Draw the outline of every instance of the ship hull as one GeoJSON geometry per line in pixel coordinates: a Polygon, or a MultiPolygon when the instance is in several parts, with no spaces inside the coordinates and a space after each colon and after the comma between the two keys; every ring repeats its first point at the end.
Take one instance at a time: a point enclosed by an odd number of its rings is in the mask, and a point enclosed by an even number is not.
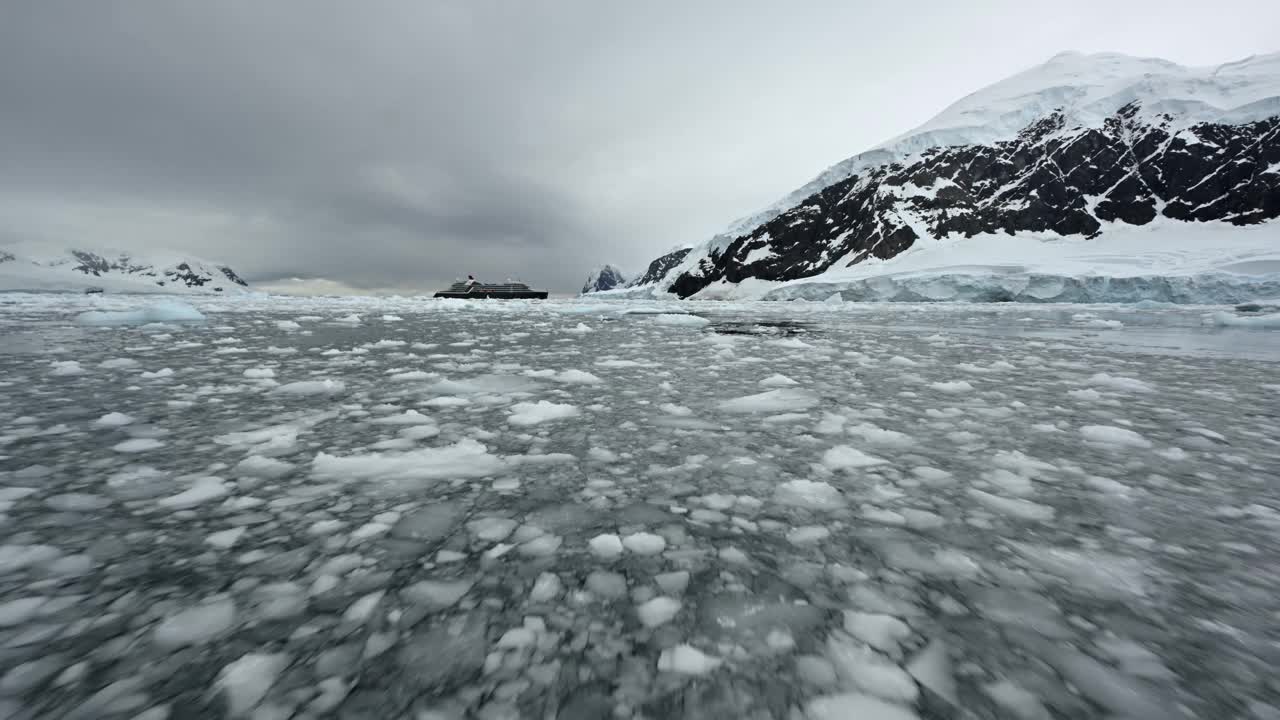
{"type": "Polygon", "coordinates": [[[493,291],[481,291],[471,292],[459,292],[441,291],[434,294],[434,298],[465,299],[546,299],[549,291],[538,291],[534,290],[509,292],[493,291]]]}

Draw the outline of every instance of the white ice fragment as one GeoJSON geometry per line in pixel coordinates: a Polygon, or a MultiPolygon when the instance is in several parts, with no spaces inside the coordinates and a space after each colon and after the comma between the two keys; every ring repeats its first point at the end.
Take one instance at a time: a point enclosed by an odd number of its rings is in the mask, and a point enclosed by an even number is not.
{"type": "Polygon", "coordinates": [[[240,538],[246,531],[246,527],[237,527],[209,534],[205,539],[206,543],[218,549],[228,549],[237,543],[240,538]]]}
{"type": "Polygon", "coordinates": [[[998,682],[981,686],[982,690],[998,705],[1011,713],[1020,720],[1052,720],[1052,716],[1036,696],[1022,688],[1015,685],[1006,679],[998,682]]]}
{"type": "Polygon", "coordinates": [[[662,651],[657,664],[657,670],[665,672],[671,672],[688,675],[707,675],[722,664],[722,660],[705,654],[693,646],[686,644],[682,644],[662,651]]]}
{"type": "Polygon", "coordinates": [[[551,379],[557,382],[568,384],[595,385],[600,384],[604,381],[597,376],[585,371],[574,369],[570,369],[555,374],[551,379]]]}
{"type": "Polygon", "coordinates": [[[830,530],[822,526],[801,526],[789,530],[786,536],[788,541],[796,545],[805,545],[814,544],[822,541],[830,536],[830,530]]]}
{"type": "Polygon", "coordinates": [[[24,623],[36,614],[50,598],[43,596],[31,596],[11,600],[0,604],[0,627],[11,627],[24,623]]]}
{"type": "Polygon", "coordinates": [[[1141,380],[1120,376],[1114,376],[1104,373],[1098,373],[1089,378],[1089,384],[1126,392],[1149,393],[1154,392],[1154,387],[1141,380]]]}
{"type": "Polygon", "coordinates": [[[774,497],[775,501],[781,504],[817,510],[829,510],[842,508],[846,504],[839,490],[826,482],[797,479],[782,483],[775,488],[774,497]]]}
{"type": "Polygon", "coordinates": [[[840,445],[827,449],[822,458],[822,464],[833,471],[842,470],[848,470],[885,464],[889,462],[881,458],[869,455],[849,446],[840,445]]]}
{"type": "Polygon", "coordinates": [[[217,680],[217,686],[226,694],[228,714],[232,717],[241,717],[247,715],[268,693],[281,673],[290,664],[290,657],[286,654],[249,653],[230,663],[221,670],[217,680]]]}
{"type": "Polygon", "coordinates": [[[641,555],[655,555],[662,552],[666,546],[666,541],[662,536],[645,532],[638,532],[628,535],[622,539],[622,545],[629,551],[641,555]]]}
{"type": "Polygon", "coordinates": [[[496,517],[485,517],[470,521],[466,524],[467,530],[481,540],[492,542],[498,542],[506,539],[516,527],[517,522],[511,519],[496,517]]]}
{"type": "Polygon", "coordinates": [[[684,592],[688,585],[690,578],[690,572],[682,570],[665,573],[661,573],[655,576],[655,581],[660,588],[665,592],[669,594],[680,594],[684,592]]]}
{"type": "Polygon", "coordinates": [[[252,455],[239,462],[235,468],[237,475],[264,479],[277,479],[286,475],[293,470],[294,466],[287,462],[257,455],[252,455]]]}
{"type": "Polygon", "coordinates": [[[1080,433],[1088,443],[1119,447],[1152,448],[1152,443],[1137,432],[1124,428],[1100,425],[1089,425],[1080,428],[1080,433]]]}
{"type": "Polygon", "coordinates": [[[363,623],[370,618],[383,597],[386,591],[380,590],[365,595],[360,598],[351,604],[343,614],[343,620],[350,622],[363,623]]]}
{"type": "Polygon", "coordinates": [[[772,387],[777,388],[797,386],[798,382],[782,374],[775,374],[759,381],[759,385],[766,387],[772,387]]]}
{"type": "Polygon", "coordinates": [[[699,316],[686,314],[659,314],[654,317],[654,322],[658,324],[668,326],[698,328],[710,324],[710,320],[699,316]]]}
{"type": "Polygon", "coordinates": [[[640,604],[637,608],[637,614],[642,624],[648,628],[656,627],[671,621],[680,610],[682,606],[681,601],[665,596],[659,596],[640,604]]]}
{"type": "Polygon", "coordinates": [[[321,395],[332,395],[339,394],[345,391],[345,384],[342,380],[324,379],[320,380],[298,381],[278,386],[271,391],[271,394],[300,396],[321,395]]]}
{"type": "Polygon", "coordinates": [[[907,672],[923,686],[936,693],[952,704],[958,704],[957,689],[946,645],[941,639],[934,639],[918,652],[906,666],[907,672]]]}
{"type": "Polygon", "coordinates": [[[465,595],[475,583],[470,580],[438,581],[424,580],[411,585],[403,591],[405,597],[416,602],[424,604],[433,609],[442,609],[453,605],[465,595]]]}
{"type": "Polygon", "coordinates": [[[273,369],[265,367],[257,367],[244,370],[242,374],[246,379],[270,379],[275,377],[275,372],[273,369]]]}
{"type": "Polygon", "coordinates": [[[562,538],[552,535],[544,535],[519,545],[518,552],[527,557],[546,557],[552,555],[558,550],[562,543],[562,538]]]}
{"type": "Polygon", "coordinates": [[[62,512],[86,512],[104,508],[112,504],[112,500],[102,496],[85,493],[64,493],[45,497],[44,504],[50,508],[62,512]]]}
{"type": "Polygon", "coordinates": [[[530,592],[529,598],[531,602],[546,602],[555,598],[562,592],[562,584],[557,575],[547,572],[543,572],[536,579],[533,587],[530,592]]]}
{"type": "Polygon", "coordinates": [[[910,627],[897,618],[890,615],[846,610],[844,614],[844,627],[846,631],[869,646],[895,656],[899,652],[900,644],[912,635],[910,627]]]}
{"type": "Polygon", "coordinates": [[[551,421],[570,418],[578,416],[580,412],[577,407],[569,404],[554,403],[549,401],[542,400],[535,402],[522,402],[512,405],[508,420],[508,424],[523,427],[536,425],[551,421]]]}
{"type": "Polygon", "coordinates": [[[842,694],[820,696],[809,700],[805,707],[806,720],[919,720],[918,715],[905,706],[890,703],[872,696],[858,693],[840,693],[842,694]]]}
{"type": "Polygon", "coordinates": [[[229,491],[221,478],[213,477],[202,477],[196,479],[188,489],[178,494],[163,498],[157,501],[158,506],[173,509],[186,509],[227,495],[229,491]]]}
{"type": "Polygon", "coordinates": [[[532,645],[537,642],[537,634],[533,629],[526,627],[508,629],[499,639],[497,643],[497,647],[503,649],[518,649],[532,645]]]}
{"type": "Polygon", "coordinates": [[[962,381],[942,382],[932,382],[929,387],[939,392],[946,394],[960,394],[970,392],[974,390],[973,386],[967,381],[961,380],[962,381]]]}
{"type": "Polygon", "coordinates": [[[320,453],[312,461],[312,476],[317,479],[344,480],[388,480],[421,481],[443,479],[483,477],[496,474],[508,466],[502,458],[488,453],[484,445],[470,438],[466,438],[452,445],[438,448],[427,448],[405,452],[376,453],[341,457],[320,453]]]}
{"type": "Polygon", "coordinates": [[[126,453],[137,453],[149,451],[164,447],[164,443],[153,438],[133,438],[116,444],[111,448],[117,452],[126,453]]]}
{"type": "Polygon", "coordinates": [[[592,538],[588,543],[591,551],[597,558],[608,560],[616,558],[622,554],[623,550],[623,544],[617,534],[601,534],[592,538]]]}
{"type": "Polygon", "coordinates": [[[815,393],[805,390],[790,388],[782,388],[720,402],[718,406],[721,411],[740,414],[757,413],[778,413],[808,410],[818,404],[819,398],[815,393]]]}
{"type": "Polygon", "coordinates": [[[156,644],[164,649],[175,649],[183,646],[204,644],[228,631],[233,625],[235,618],[235,605],[231,599],[222,597],[186,609],[168,617],[159,623],[154,632],[153,637],[156,644]]]}
{"type": "Polygon", "coordinates": [[[174,301],[162,301],[137,310],[116,312],[93,311],[81,313],[74,321],[78,324],[92,326],[109,326],[142,325],[155,323],[199,322],[207,318],[193,307],[185,303],[174,301]]]}
{"type": "Polygon", "coordinates": [[[97,419],[94,424],[100,427],[118,427],[128,425],[136,421],[132,417],[126,414],[117,412],[110,412],[97,419]]]}
{"type": "Polygon", "coordinates": [[[827,641],[827,656],[832,663],[844,687],[853,687],[888,701],[906,703],[913,703],[918,699],[919,690],[914,679],[903,669],[869,647],[833,634],[827,641]]]}
{"type": "Polygon", "coordinates": [[[969,495],[992,511],[1017,517],[1025,520],[1046,521],[1052,520],[1055,515],[1054,508],[1020,498],[1007,498],[991,494],[977,489],[972,488],[967,491],[969,495]]]}

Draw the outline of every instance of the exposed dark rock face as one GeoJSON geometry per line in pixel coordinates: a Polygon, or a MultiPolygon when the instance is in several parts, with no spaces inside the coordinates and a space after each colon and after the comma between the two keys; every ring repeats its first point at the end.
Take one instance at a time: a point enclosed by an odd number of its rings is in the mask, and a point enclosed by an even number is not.
{"type": "MultiPolygon", "coordinates": [[[[928,237],[1026,231],[1095,237],[1105,221],[1144,225],[1160,216],[1185,221],[1255,224],[1280,216],[1280,117],[1242,125],[1202,124],[1179,130],[1170,115],[1140,116],[1137,103],[1119,109],[1099,128],[1066,127],[1062,113],[1054,113],[1026,127],[1015,139],[991,144],[931,148],[908,164],[890,163],[871,168],[817,192],[789,210],[705,256],[673,280],[669,290],[685,298],[720,280],[736,283],[748,278],[782,281],[814,276],[838,264],[852,265],[873,257],[887,260],[911,247],[925,233],[928,237]]],[[[655,283],[683,260],[687,250],[658,258],[635,284],[655,283]]]]}
{"type": "Polygon", "coordinates": [[[683,248],[664,255],[652,261],[643,275],[631,282],[629,286],[636,286],[656,283],[682,262],[691,251],[691,248],[683,248]]]}
{"type": "Polygon", "coordinates": [[[582,294],[606,291],[624,286],[626,281],[620,270],[612,265],[606,265],[595,270],[590,274],[581,291],[582,294]]]}
{"type": "Polygon", "coordinates": [[[202,287],[210,283],[216,283],[217,279],[215,272],[219,272],[228,280],[238,285],[247,287],[247,283],[228,266],[217,266],[213,268],[199,264],[184,262],[167,269],[161,269],[152,264],[137,260],[126,254],[122,254],[114,258],[109,258],[92,252],[80,250],[70,250],[75,270],[85,274],[101,277],[105,274],[130,275],[151,278],[157,285],[164,286],[171,282],[190,287],[202,287]]]}

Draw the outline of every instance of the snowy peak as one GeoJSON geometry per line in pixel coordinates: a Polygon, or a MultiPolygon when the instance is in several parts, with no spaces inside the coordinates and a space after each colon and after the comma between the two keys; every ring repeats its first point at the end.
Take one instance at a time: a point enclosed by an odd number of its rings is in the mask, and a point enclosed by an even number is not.
{"type": "Polygon", "coordinates": [[[740,221],[670,265],[654,283],[655,289],[687,296],[748,281],[792,281],[863,263],[886,261],[910,249],[947,239],[1026,234],[1096,238],[1103,247],[1110,228],[1147,225],[1155,220],[1246,225],[1280,218],[1280,54],[1258,56],[1211,68],[1187,68],[1168,61],[1111,54],[1066,53],[959,100],[924,125],[832,167],[764,212],[740,221]]]}
{"type": "Polygon", "coordinates": [[[143,256],[128,252],[75,249],[59,251],[36,247],[13,246],[0,249],[0,290],[54,292],[66,291],[79,292],[98,290],[109,292],[189,293],[241,291],[247,290],[247,284],[230,266],[171,252],[160,252],[143,256]]]}
{"type": "Polygon", "coordinates": [[[591,271],[582,289],[580,294],[608,291],[625,285],[626,281],[621,271],[615,266],[606,264],[591,271]]]}
{"type": "Polygon", "coordinates": [[[828,168],[813,180],[759,213],[735,221],[712,244],[750,231],[817,192],[870,167],[903,160],[931,148],[962,145],[985,145],[1010,140],[1035,120],[1052,113],[1062,113],[1064,124],[1071,127],[1099,127],[1121,108],[1135,103],[1143,116],[1175,115],[1181,124],[1213,123],[1242,124],[1280,115],[1280,53],[1261,55],[1208,68],[1189,68],[1163,59],[1131,57],[1124,54],[1063,52],[1041,64],[962,98],[922,125],[828,168]]]}

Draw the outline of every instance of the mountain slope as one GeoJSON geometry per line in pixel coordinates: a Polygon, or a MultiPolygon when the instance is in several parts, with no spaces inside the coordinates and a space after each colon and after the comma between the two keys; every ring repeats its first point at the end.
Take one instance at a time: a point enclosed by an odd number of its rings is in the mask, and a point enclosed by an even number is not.
{"type": "Polygon", "coordinates": [[[621,271],[613,265],[607,264],[592,270],[582,288],[581,294],[608,291],[625,285],[626,281],[621,271]]]}
{"type": "Polygon", "coordinates": [[[1018,234],[1094,238],[1102,250],[1114,229],[1157,220],[1248,225],[1280,217],[1280,54],[1257,57],[1213,68],[1185,68],[1166,61],[1112,55],[1062,54],[1039,66],[964,98],[921,127],[836,165],[764,212],[743,220],[691,252],[651,287],[688,297],[748,281],[797,281],[863,263],[887,260],[917,245],[943,239],[1018,234]]]}
{"type": "Polygon", "coordinates": [[[123,293],[174,293],[239,292],[247,291],[247,283],[229,266],[170,252],[157,252],[143,256],[120,251],[93,251],[81,249],[57,250],[19,245],[15,246],[0,246],[0,290],[44,292],[83,292],[91,288],[123,293]]]}

